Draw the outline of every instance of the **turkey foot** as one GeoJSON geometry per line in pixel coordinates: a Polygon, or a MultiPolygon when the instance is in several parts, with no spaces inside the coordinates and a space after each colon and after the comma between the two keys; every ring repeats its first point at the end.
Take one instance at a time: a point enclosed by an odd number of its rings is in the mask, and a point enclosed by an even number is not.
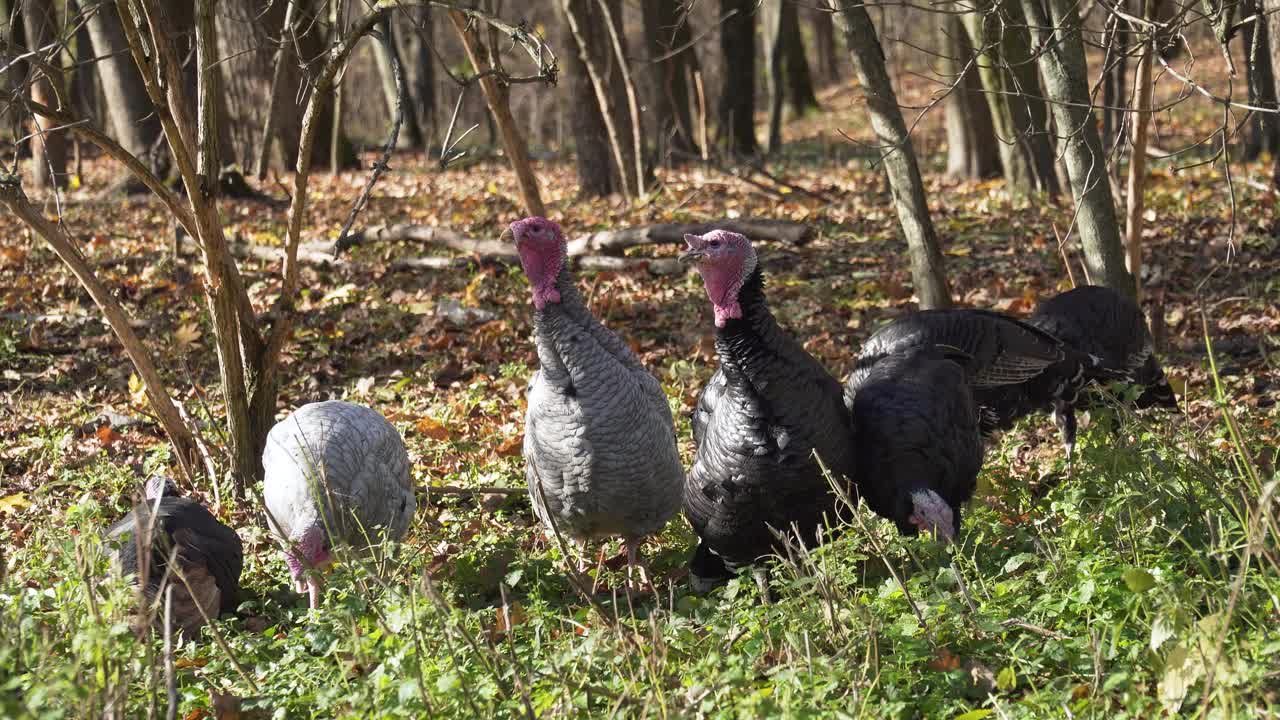
{"type": "Polygon", "coordinates": [[[594,577],[590,574],[591,566],[586,544],[584,541],[579,547],[580,553],[577,563],[576,572],[578,576],[592,579],[592,584],[590,590],[590,594],[594,596],[599,590],[599,578],[603,574],[605,547],[601,546],[596,560],[594,577]]]}
{"type": "Polygon", "coordinates": [[[626,571],[627,581],[625,588],[626,593],[630,596],[634,594],[643,594],[646,590],[656,596],[658,592],[653,582],[647,563],[640,555],[640,549],[644,540],[636,539],[629,539],[624,541],[627,559],[626,571]],[[639,575],[642,583],[638,586],[634,585],[633,573],[639,575]]]}

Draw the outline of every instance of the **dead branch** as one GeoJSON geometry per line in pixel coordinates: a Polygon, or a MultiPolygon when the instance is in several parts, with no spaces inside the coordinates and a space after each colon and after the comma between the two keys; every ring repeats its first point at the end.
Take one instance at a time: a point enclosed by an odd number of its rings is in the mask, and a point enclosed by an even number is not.
{"type": "MultiPolygon", "coordinates": [[[[536,177],[533,173],[527,145],[510,111],[508,86],[495,75],[487,75],[480,78],[480,84],[490,111],[499,130],[504,149],[516,174],[525,208],[530,215],[545,216],[546,211],[541,198],[536,177]]],[[[492,55],[471,24],[473,19],[460,10],[451,9],[448,14],[461,40],[468,58],[478,73],[495,70],[496,66],[492,55]]]]}
{"type": "Polygon", "coordinates": [[[156,414],[175,448],[181,471],[189,483],[197,476],[191,460],[196,456],[196,444],[190,428],[183,422],[172,400],[166,385],[156,369],[145,346],[134,332],[129,315],[96,275],[62,228],[56,225],[30,204],[16,176],[0,174],[0,202],[36,232],[54,251],[75,276],[98,306],[121,343],[141,378],[150,406],[156,414]]]}

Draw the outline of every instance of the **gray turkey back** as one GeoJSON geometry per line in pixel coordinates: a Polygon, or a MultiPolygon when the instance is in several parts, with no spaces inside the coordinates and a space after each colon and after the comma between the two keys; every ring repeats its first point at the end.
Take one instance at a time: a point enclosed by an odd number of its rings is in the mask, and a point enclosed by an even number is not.
{"type": "MultiPolygon", "coordinates": [[[[873,511],[893,521],[902,534],[913,535],[922,530],[933,531],[946,540],[953,540],[960,530],[961,507],[973,494],[984,455],[977,411],[962,365],[933,348],[912,347],[901,353],[885,356],[859,377],[856,385],[848,387],[854,430],[859,493],[873,511]]],[[[969,358],[955,357],[963,363],[969,358]]]]}
{"type": "Polygon", "coordinates": [[[671,410],[661,385],[619,337],[599,322],[585,305],[567,266],[564,236],[557,225],[542,218],[527,218],[510,226],[533,294],[535,343],[540,365],[529,386],[524,445],[527,478],[536,515],[544,524],[581,543],[619,536],[626,542],[629,566],[639,566],[639,548],[643,539],[662,530],[681,508],[684,474],[677,447],[671,410]]]}
{"type": "Polygon", "coordinates": [[[270,527],[286,545],[286,559],[298,591],[309,590],[312,608],[318,606],[320,589],[315,573],[305,571],[328,564],[334,546],[345,545],[361,551],[386,539],[398,541],[405,535],[417,506],[404,439],[384,417],[369,407],[340,401],[327,401],[303,405],[271,429],[263,456],[265,476],[263,493],[270,527]]]}
{"type": "Polygon", "coordinates": [[[842,404],[840,383],[778,325],[766,302],[763,279],[751,243],[742,235],[716,230],[704,236],[685,236],[690,247],[681,260],[695,262],[711,299],[716,321],[716,350],[721,365],[699,397],[693,420],[697,451],[687,481],[684,512],[701,540],[690,563],[691,574],[699,590],[729,577],[735,570],[755,563],[762,557],[785,551],[772,530],[798,535],[810,547],[825,538],[818,533],[826,520],[834,525],[839,518],[839,501],[813,455],[815,450],[838,482],[853,477],[850,417],[842,404]]]}
{"type": "Polygon", "coordinates": [[[140,630],[149,612],[155,612],[156,624],[163,628],[164,587],[172,587],[172,616],[174,625],[186,633],[195,633],[210,618],[234,611],[239,601],[243,551],[241,540],[234,530],[220,522],[195,499],[179,496],[176,487],[164,477],[154,477],[146,484],[146,499],[108,529],[106,538],[120,544],[113,560],[123,574],[135,576],[143,585],[144,596],[150,608],[139,608],[135,618],[135,630],[140,630]]]}
{"type": "Polygon", "coordinates": [[[1042,302],[1027,322],[1060,338],[1071,350],[1097,358],[1096,363],[1080,372],[1069,366],[1055,366],[1039,378],[1020,387],[1003,388],[987,398],[1005,423],[1031,412],[1051,410],[1070,457],[1073,451],[1076,434],[1075,409],[1097,401],[1086,392],[1087,387],[1119,380],[1139,385],[1143,389],[1135,404],[1140,408],[1159,406],[1177,409],[1177,400],[1154,353],[1153,342],[1144,317],[1137,305],[1112,289],[1101,286],[1081,286],[1042,302]]]}

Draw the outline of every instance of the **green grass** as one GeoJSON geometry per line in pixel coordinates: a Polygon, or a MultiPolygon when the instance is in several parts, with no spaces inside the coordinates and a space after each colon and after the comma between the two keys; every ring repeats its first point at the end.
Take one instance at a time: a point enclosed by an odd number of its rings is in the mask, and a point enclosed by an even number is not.
{"type": "MultiPolygon", "coordinates": [[[[324,609],[313,613],[285,586],[285,565],[260,526],[242,528],[248,556],[243,580],[250,595],[237,617],[218,620],[198,640],[178,642],[173,662],[181,712],[210,707],[215,694],[241,698],[248,717],[760,717],[973,718],[1058,717],[1140,718],[1208,712],[1209,717],[1262,717],[1280,714],[1280,576],[1275,538],[1279,478],[1260,475],[1275,451],[1253,438],[1254,424],[1231,409],[1204,428],[1162,417],[1124,420],[1119,435],[1104,430],[1097,411],[1070,479],[1056,450],[1025,459],[1018,431],[992,450],[958,548],[899,538],[889,524],[862,511],[838,541],[779,566],[776,604],[763,605],[749,577],[700,598],[677,576],[692,540],[683,520],[674,521],[653,549],[662,598],[584,600],[564,577],[557,544],[542,539],[524,498],[438,497],[389,563],[344,562],[332,573],[324,609]]],[[[126,622],[134,596],[122,582],[110,580],[100,530],[116,516],[135,476],[104,459],[64,472],[58,485],[40,491],[74,498],[57,517],[25,518],[32,534],[8,560],[10,572],[0,584],[0,716],[89,717],[115,706],[125,718],[165,711],[163,641],[135,639],[126,622]]],[[[521,485],[519,458],[505,458],[488,467],[465,468],[435,481],[521,485]]],[[[693,383],[689,369],[671,366],[668,385],[693,383]]],[[[62,442],[45,434],[38,453],[59,453],[62,442]]]]}

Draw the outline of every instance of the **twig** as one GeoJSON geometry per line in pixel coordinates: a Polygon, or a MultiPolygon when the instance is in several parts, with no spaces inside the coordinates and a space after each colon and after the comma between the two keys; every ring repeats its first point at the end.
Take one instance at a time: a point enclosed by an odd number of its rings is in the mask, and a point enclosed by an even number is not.
{"type": "Polygon", "coordinates": [[[1015,627],[1029,631],[1041,636],[1058,640],[1068,640],[1070,637],[1058,632],[1032,624],[1022,620],[1011,618],[1001,622],[1002,627],[1015,627]]]}
{"type": "Polygon", "coordinates": [[[476,487],[472,488],[448,485],[432,485],[427,487],[429,494],[450,495],[459,495],[463,496],[493,494],[518,495],[524,495],[529,493],[528,488],[492,487],[476,487]]]}

